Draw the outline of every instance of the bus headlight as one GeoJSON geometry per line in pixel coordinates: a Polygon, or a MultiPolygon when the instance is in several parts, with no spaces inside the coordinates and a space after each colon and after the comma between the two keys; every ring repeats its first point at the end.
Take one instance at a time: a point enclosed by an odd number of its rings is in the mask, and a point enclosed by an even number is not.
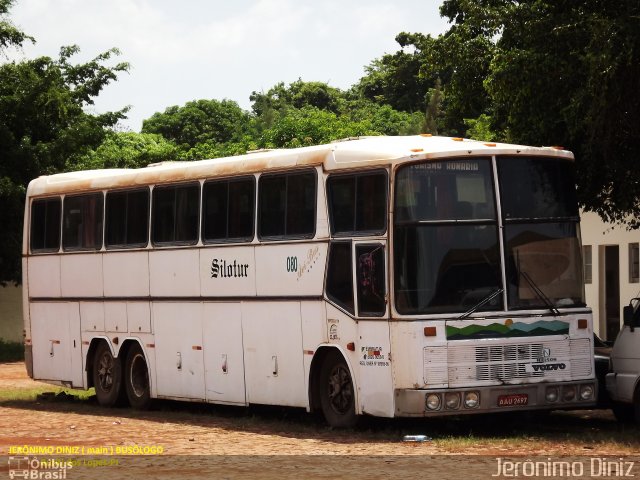
{"type": "Polygon", "coordinates": [[[568,402],[572,401],[575,399],[576,395],[576,388],[573,384],[569,386],[564,386],[562,389],[562,395],[563,401],[568,402]]]}
{"type": "Polygon", "coordinates": [[[585,384],[580,386],[580,397],[582,401],[592,400],[594,397],[594,388],[592,384],[585,384]]]}
{"type": "Polygon", "coordinates": [[[466,408],[475,408],[479,405],[479,401],[480,397],[478,392],[474,391],[469,391],[471,392],[465,392],[464,397],[464,404],[466,408]]]}
{"type": "Polygon", "coordinates": [[[453,410],[458,409],[460,408],[461,400],[460,393],[456,393],[450,392],[445,394],[445,404],[447,409],[453,410]]]}
{"type": "Polygon", "coordinates": [[[556,402],[557,401],[559,396],[558,393],[558,388],[556,387],[547,387],[545,397],[547,402],[552,403],[556,402]]]}
{"type": "Polygon", "coordinates": [[[426,396],[426,405],[429,410],[439,410],[441,406],[441,396],[438,394],[433,393],[426,396]]]}

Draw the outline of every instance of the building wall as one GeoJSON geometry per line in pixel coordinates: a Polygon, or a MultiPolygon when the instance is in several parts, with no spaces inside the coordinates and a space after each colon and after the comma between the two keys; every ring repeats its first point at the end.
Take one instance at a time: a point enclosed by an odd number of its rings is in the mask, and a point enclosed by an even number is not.
{"type": "Polygon", "coordinates": [[[22,312],[22,286],[8,285],[4,287],[0,287],[0,339],[7,341],[13,341],[22,342],[23,323],[22,312]]]}
{"type": "Polygon", "coordinates": [[[624,306],[629,304],[631,298],[640,297],[640,283],[630,281],[629,269],[630,267],[629,244],[640,242],[640,230],[630,231],[626,230],[624,226],[616,226],[603,222],[597,214],[589,212],[581,215],[582,246],[592,246],[592,282],[585,285],[587,305],[592,308],[594,317],[594,329],[601,338],[612,341],[616,338],[606,338],[606,320],[605,315],[606,307],[605,288],[606,284],[605,273],[605,251],[607,246],[618,246],[619,255],[618,264],[619,286],[619,296],[618,300],[620,316],[619,321],[622,325],[622,310],[624,306]]]}

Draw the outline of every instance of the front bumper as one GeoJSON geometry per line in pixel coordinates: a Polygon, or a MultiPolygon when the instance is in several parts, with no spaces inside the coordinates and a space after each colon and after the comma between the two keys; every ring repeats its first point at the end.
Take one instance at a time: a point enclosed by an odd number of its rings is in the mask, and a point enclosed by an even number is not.
{"type": "Polygon", "coordinates": [[[575,409],[592,407],[596,405],[597,395],[597,385],[596,380],[553,383],[547,383],[520,385],[509,385],[446,389],[399,389],[395,391],[395,416],[400,417],[456,415],[493,412],[560,409],[575,409]],[[432,407],[435,403],[433,395],[440,396],[440,404],[438,408],[427,408],[427,399],[430,398],[432,407]],[[465,405],[465,399],[468,395],[477,399],[477,404],[472,407],[465,405]],[[589,390],[593,393],[589,397],[583,400],[582,393],[589,390]],[[456,395],[459,395],[458,402],[453,401],[456,395]]]}

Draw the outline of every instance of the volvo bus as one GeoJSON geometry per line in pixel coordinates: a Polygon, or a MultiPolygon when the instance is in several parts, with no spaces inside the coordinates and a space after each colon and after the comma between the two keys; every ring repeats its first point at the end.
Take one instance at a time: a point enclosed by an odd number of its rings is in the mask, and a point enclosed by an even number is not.
{"type": "Polygon", "coordinates": [[[573,154],[559,147],[533,147],[420,135],[416,136],[356,138],[313,147],[259,151],[234,157],[188,162],[165,162],[144,168],[70,172],[37,178],[29,184],[26,201],[23,249],[24,328],[27,371],[32,378],[77,389],[95,388],[98,402],[105,407],[123,403],[142,409],[156,398],[238,405],[263,404],[289,406],[322,412],[328,423],[339,428],[354,425],[359,416],[414,417],[587,407],[595,404],[592,315],[585,303],[573,154]]]}

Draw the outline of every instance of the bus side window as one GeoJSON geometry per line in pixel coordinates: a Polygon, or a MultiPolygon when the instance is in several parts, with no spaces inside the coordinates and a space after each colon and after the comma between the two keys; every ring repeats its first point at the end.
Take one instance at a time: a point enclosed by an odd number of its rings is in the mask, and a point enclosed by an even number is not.
{"type": "Polygon", "coordinates": [[[253,239],[254,231],[255,179],[251,177],[227,180],[215,180],[205,182],[203,189],[202,228],[203,243],[228,242],[249,242],[253,239]]]}
{"type": "Polygon", "coordinates": [[[283,238],[312,238],[315,233],[316,217],[316,171],[306,171],[301,173],[274,174],[262,175],[259,180],[258,204],[259,212],[258,234],[260,239],[268,239],[279,240],[283,238]]]}
{"type": "Polygon", "coordinates": [[[62,236],[63,250],[67,251],[74,250],[100,250],[102,246],[103,222],[103,193],[94,193],[96,194],[83,195],[65,196],[64,200],[63,217],[63,229],[62,236]]]}
{"type": "Polygon", "coordinates": [[[177,245],[196,244],[198,237],[198,225],[200,190],[199,184],[185,184],[154,187],[152,197],[152,240],[154,244],[161,245],[172,244],[177,245]]]}
{"type": "Polygon", "coordinates": [[[340,174],[330,176],[327,183],[331,231],[332,235],[362,235],[369,234],[382,235],[386,230],[387,208],[387,198],[388,184],[386,171],[376,171],[357,174],[344,175],[340,174]]]}
{"type": "Polygon", "coordinates": [[[380,244],[374,245],[359,245],[356,247],[357,269],[357,280],[358,310],[359,316],[383,316],[386,310],[385,272],[384,253],[384,246],[380,244]]]}
{"type": "Polygon", "coordinates": [[[352,278],[352,257],[351,242],[345,241],[340,242],[333,242],[330,244],[326,282],[326,290],[328,298],[352,314],[354,314],[353,285],[352,278]]]}
{"type": "Polygon", "coordinates": [[[58,197],[45,199],[34,200],[31,207],[30,246],[32,252],[54,252],[59,250],[60,242],[61,199],[58,197]]]}
{"type": "Polygon", "coordinates": [[[145,188],[140,190],[108,192],[106,196],[105,243],[106,247],[123,248],[145,247],[148,242],[149,220],[149,190],[145,188]]]}

